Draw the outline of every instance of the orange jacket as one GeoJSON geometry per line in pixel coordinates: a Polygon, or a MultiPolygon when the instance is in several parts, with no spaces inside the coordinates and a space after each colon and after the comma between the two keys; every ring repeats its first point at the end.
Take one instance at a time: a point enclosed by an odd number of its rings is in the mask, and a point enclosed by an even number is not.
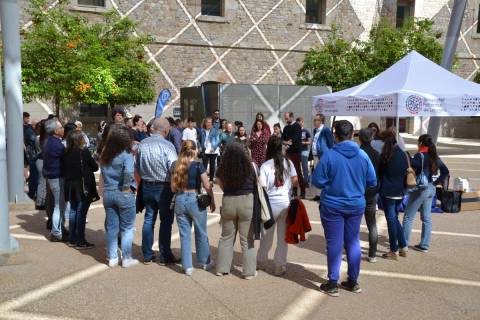
{"type": "Polygon", "coordinates": [[[302,201],[298,199],[293,199],[290,203],[286,220],[287,225],[285,239],[287,243],[292,244],[296,244],[300,241],[306,241],[305,233],[310,232],[312,230],[307,213],[306,209],[302,201]]]}

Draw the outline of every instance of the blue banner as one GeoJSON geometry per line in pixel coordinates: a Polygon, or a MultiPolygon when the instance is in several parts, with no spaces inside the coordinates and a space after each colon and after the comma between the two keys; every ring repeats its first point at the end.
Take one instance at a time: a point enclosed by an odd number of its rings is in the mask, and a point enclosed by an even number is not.
{"type": "Polygon", "coordinates": [[[162,114],[165,106],[171,97],[171,93],[169,89],[163,89],[160,93],[157,99],[155,114],[155,118],[161,117],[162,114]]]}

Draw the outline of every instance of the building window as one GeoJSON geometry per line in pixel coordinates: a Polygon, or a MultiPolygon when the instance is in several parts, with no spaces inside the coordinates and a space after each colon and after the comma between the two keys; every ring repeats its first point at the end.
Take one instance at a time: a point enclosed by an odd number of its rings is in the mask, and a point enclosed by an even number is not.
{"type": "Polygon", "coordinates": [[[79,6],[88,6],[101,7],[105,7],[105,0],[78,0],[77,2],[79,6]]]}
{"type": "Polygon", "coordinates": [[[321,24],[325,24],[326,12],[326,0],[306,0],[306,23],[321,24]]]}
{"type": "Polygon", "coordinates": [[[223,15],[223,1],[221,0],[201,0],[201,14],[207,16],[218,16],[222,17],[223,15]]]}
{"type": "Polygon", "coordinates": [[[407,0],[401,1],[399,0],[397,3],[396,25],[397,28],[401,28],[404,24],[409,18],[414,16],[414,3],[416,2],[407,0]]]}

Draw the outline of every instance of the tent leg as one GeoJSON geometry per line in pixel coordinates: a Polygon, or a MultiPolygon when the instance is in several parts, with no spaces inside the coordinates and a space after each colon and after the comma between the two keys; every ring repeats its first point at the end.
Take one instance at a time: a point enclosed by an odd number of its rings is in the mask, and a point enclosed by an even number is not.
{"type": "Polygon", "coordinates": [[[399,120],[399,116],[397,114],[396,121],[396,125],[395,123],[396,131],[396,139],[398,143],[399,139],[399,135],[400,137],[399,130],[400,130],[399,126],[400,124],[399,120]]]}

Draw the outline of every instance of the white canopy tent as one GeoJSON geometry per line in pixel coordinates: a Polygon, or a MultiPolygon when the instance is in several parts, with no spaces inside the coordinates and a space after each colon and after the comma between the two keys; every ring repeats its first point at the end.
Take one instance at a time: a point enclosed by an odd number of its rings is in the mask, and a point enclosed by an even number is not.
{"type": "Polygon", "coordinates": [[[438,117],[457,116],[480,116],[480,85],[464,79],[443,68],[415,51],[413,51],[379,75],[362,84],[355,87],[334,93],[321,95],[313,97],[313,116],[320,112],[326,116],[366,116],[397,117],[397,123],[399,117],[421,116],[426,117],[434,116],[438,117]]]}

